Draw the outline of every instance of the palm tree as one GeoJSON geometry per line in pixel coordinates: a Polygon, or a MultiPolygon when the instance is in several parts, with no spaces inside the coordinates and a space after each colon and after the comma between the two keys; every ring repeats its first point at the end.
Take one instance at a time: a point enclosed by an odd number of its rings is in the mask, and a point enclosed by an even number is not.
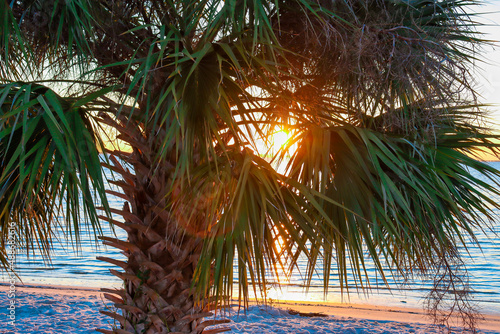
{"type": "MultiPolygon", "coordinates": [[[[82,220],[89,221],[98,236],[101,219],[127,231],[127,241],[102,236],[104,244],[122,249],[128,260],[101,259],[122,268],[111,272],[125,282],[121,290],[104,290],[119,312],[105,312],[117,321],[118,327],[101,333],[216,333],[226,329],[204,329],[223,320],[203,320],[212,310],[227,305],[233,295],[233,281],[237,280],[238,300],[246,306],[252,291],[264,297],[269,277],[295,269],[300,255],[308,258],[307,281],[312,279],[316,265],[324,264],[324,289],[328,288],[330,270],[337,270],[343,292],[352,276],[361,288],[369,287],[364,259],[371,258],[383,280],[388,275],[409,279],[429,275],[450,275],[455,283],[462,282],[454,270],[461,259],[458,249],[475,238],[475,228],[487,229],[499,205],[487,193],[500,191],[476,177],[473,170],[494,181],[500,172],[476,159],[480,151],[498,152],[496,138],[482,123],[484,114],[472,85],[471,70],[481,44],[474,18],[466,12],[474,0],[329,0],[221,1],[14,0],[1,2],[0,23],[1,122],[0,127],[0,219],[2,231],[0,259],[7,266],[6,242],[8,226],[15,226],[18,240],[25,249],[37,247],[49,256],[54,225],[61,224],[77,238],[82,220]],[[286,129],[292,138],[281,149],[264,153],[261,146],[279,129],[286,129]],[[118,191],[104,189],[103,167],[112,170],[118,191]],[[111,209],[106,202],[107,193],[124,199],[123,210],[111,209]],[[106,145],[106,137],[115,130],[118,140],[106,145]]],[[[469,313],[464,312],[465,325],[475,328],[469,313]]],[[[462,297],[455,286],[455,301],[467,303],[462,297]]]]}

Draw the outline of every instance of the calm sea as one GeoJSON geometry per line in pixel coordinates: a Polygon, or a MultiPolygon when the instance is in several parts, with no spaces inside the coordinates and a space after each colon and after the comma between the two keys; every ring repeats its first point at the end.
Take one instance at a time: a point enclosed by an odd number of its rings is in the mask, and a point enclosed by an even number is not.
{"type": "MultiPolygon", "coordinates": [[[[50,263],[45,263],[40,256],[35,254],[28,257],[24,254],[19,254],[17,260],[16,267],[24,284],[33,285],[63,285],[89,287],[120,287],[120,281],[109,273],[109,269],[114,267],[106,263],[96,260],[96,256],[105,256],[118,259],[124,259],[118,250],[100,245],[91,236],[91,231],[83,234],[81,245],[79,249],[75,249],[70,241],[66,241],[62,238],[54,242],[54,253],[50,263]]],[[[298,270],[281,288],[271,288],[268,294],[270,298],[286,300],[330,301],[334,302],[345,301],[396,306],[422,307],[423,297],[428,293],[432,282],[420,282],[402,287],[391,281],[391,289],[387,289],[384,285],[376,286],[377,279],[373,267],[368,266],[371,277],[372,289],[368,296],[361,292],[358,294],[354,288],[350,290],[349,296],[340,296],[338,282],[332,273],[329,294],[325,297],[322,291],[321,268],[318,268],[318,276],[312,281],[312,286],[306,294],[304,290],[302,276],[298,270]]],[[[474,301],[482,312],[500,314],[500,236],[492,232],[486,235],[478,233],[481,249],[471,245],[470,250],[471,257],[467,259],[474,301]]],[[[120,198],[111,197],[111,206],[118,208],[122,208],[123,202],[120,198]]],[[[106,222],[102,227],[105,235],[112,236],[112,232],[106,222]]],[[[495,222],[494,231],[500,235],[500,212],[499,219],[495,222]]],[[[125,233],[117,228],[116,232],[119,238],[126,239],[125,233]]],[[[500,162],[491,162],[492,166],[500,170],[500,162]]],[[[5,282],[8,276],[2,271],[0,279],[5,282]]],[[[299,265],[305,269],[305,259],[299,265]]],[[[500,202],[500,197],[494,199],[500,202]]]]}

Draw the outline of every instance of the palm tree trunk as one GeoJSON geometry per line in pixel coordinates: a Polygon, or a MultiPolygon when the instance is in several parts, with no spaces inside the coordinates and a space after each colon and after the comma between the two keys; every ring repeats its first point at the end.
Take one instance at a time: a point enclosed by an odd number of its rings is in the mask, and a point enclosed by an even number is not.
{"type": "Polygon", "coordinates": [[[120,131],[120,138],[127,141],[134,149],[133,153],[114,152],[109,156],[114,165],[107,167],[122,176],[123,181],[110,181],[122,189],[122,192],[109,191],[110,194],[122,198],[126,201],[122,211],[113,208],[112,212],[123,217],[124,223],[102,216],[101,218],[125,230],[128,236],[127,241],[106,237],[102,238],[104,244],[120,249],[127,258],[126,262],[104,257],[98,259],[117,265],[123,270],[110,270],[113,274],[124,281],[124,289],[102,289],[105,297],[116,305],[118,312],[100,311],[119,322],[119,327],[112,330],[98,330],[102,333],[208,333],[217,333],[229,330],[225,328],[205,330],[207,326],[228,322],[228,320],[202,320],[211,315],[208,291],[202,299],[203,303],[196,303],[193,281],[193,276],[202,247],[203,242],[201,238],[186,232],[176,214],[165,210],[172,196],[172,182],[169,177],[174,167],[167,162],[153,170],[151,163],[148,159],[153,155],[147,147],[145,138],[138,131],[124,127],[108,117],[102,120],[120,131]],[[135,174],[121,165],[120,160],[124,160],[134,168],[135,174]]]}

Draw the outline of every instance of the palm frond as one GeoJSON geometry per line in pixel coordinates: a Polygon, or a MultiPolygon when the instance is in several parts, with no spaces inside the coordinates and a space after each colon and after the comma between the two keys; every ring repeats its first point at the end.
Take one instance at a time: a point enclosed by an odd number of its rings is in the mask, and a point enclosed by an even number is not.
{"type": "MultiPolygon", "coordinates": [[[[422,136],[418,139],[385,132],[381,133],[368,129],[348,126],[308,129],[298,141],[298,148],[288,164],[287,175],[298,183],[303,184],[324,195],[324,199],[320,197],[327,219],[317,222],[332,232],[325,234],[325,240],[315,246],[332,245],[323,252],[324,261],[329,265],[335,257],[340,282],[347,285],[349,273],[363,286],[365,273],[364,260],[366,256],[372,259],[383,279],[386,264],[402,277],[410,277],[434,270],[436,254],[445,254],[448,250],[466,247],[468,241],[475,242],[475,229],[488,227],[496,217],[490,209],[499,206],[491,200],[489,193],[498,194],[498,171],[470,156],[470,150],[481,147],[488,150],[496,150],[498,137],[478,132],[464,126],[451,126],[447,117],[444,123],[436,125],[433,139],[422,136]],[[480,173],[488,179],[489,183],[480,180],[474,173],[480,173]],[[337,260],[350,258],[350,268],[345,261],[337,260]]],[[[309,272],[311,276],[317,260],[313,258],[309,272]]],[[[329,271],[325,271],[324,282],[328,282],[329,271]]],[[[420,132],[425,133],[427,127],[421,127],[420,132]]]]}
{"type": "MultiPolygon", "coordinates": [[[[247,149],[240,151],[236,149],[220,157],[218,164],[218,174],[212,173],[207,165],[200,166],[193,171],[193,191],[186,194],[181,203],[190,203],[191,210],[186,206],[178,207],[174,204],[175,211],[200,214],[205,225],[194,228],[204,236],[204,248],[195,273],[196,288],[202,293],[211,287],[217,299],[227,302],[226,297],[232,294],[234,281],[238,280],[239,297],[246,305],[250,294],[249,285],[253,288],[253,295],[265,297],[265,292],[271,279],[279,281],[285,279],[297,265],[298,253],[309,253],[306,243],[309,239],[317,238],[322,231],[315,230],[315,220],[319,217],[314,210],[310,215],[304,213],[305,200],[297,194],[296,189],[285,184],[283,176],[277,173],[270,164],[247,149]],[[237,273],[234,266],[235,260],[238,267],[237,273]],[[213,273],[211,267],[216,267],[213,273]]],[[[191,219],[191,226],[197,219],[191,219]]]]}
{"type": "Polygon", "coordinates": [[[0,130],[1,174],[0,178],[1,200],[2,256],[5,255],[6,239],[9,226],[14,226],[16,237],[26,251],[36,248],[40,249],[45,257],[49,255],[53,231],[57,224],[63,224],[69,235],[74,235],[78,241],[82,219],[89,221],[95,233],[100,233],[101,229],[97,216],[95,202],[99,201],[108,209],[98,150],[101,142],[95,138],[89,116],[82,107],[75,107],[79,101],[64,100],[49,89],[41,85],[25,83],[12,83],[1,86],[0,92],[1,118],[0,130]]]}

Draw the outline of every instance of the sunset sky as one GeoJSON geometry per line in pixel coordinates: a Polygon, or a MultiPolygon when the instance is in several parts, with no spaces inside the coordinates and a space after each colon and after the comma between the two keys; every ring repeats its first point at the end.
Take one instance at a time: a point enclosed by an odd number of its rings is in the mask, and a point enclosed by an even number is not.
{"type": "MultiPolygon", "coordinates": [[[[496,106],[491,106],[490,109],[494,114],[495,121],[499,124],[496,125],[500,132],[500,45],[497,47],[486,47],[482,53],[485,63],[477,63],[478,67],[481,68],[478,72],[478,80],[480,84],[480,92],[482,93],[484,102],[492,104],[496,104],[496,106]]],[[[492,0],[489,5],[480,7],[482,12],[486,12],[490,14],[482,14],[479,21],[487,25],[480,28],[481,31],[486,33],[485,39],[492,40],[499,44],[500,36],[500,0],[492,0]]]]}
{"type": "MultiPolygon", "coordinates": [[[[482,38],[494,41],[499,45],[495,47],[491,46],[486,47],[480,52],[480,56],[484,61],[483,63],[479,62],[476,64],[478,69],[476,75],[478,82],[478,91],[482,94],[481,102],[489,104],[488,110],[491,111],[491,120],[494,124],[491,126],[500,133],[500,41],[500,0],[491,0],[488,5],[479,7],[477,11],[481,13],[489,13],[483,14],[476,18],[486,26],[480,27],[480,31],[487,34],[482,38]]],[[[486,159],[491,160],[491,157],[486,159]]]]}

